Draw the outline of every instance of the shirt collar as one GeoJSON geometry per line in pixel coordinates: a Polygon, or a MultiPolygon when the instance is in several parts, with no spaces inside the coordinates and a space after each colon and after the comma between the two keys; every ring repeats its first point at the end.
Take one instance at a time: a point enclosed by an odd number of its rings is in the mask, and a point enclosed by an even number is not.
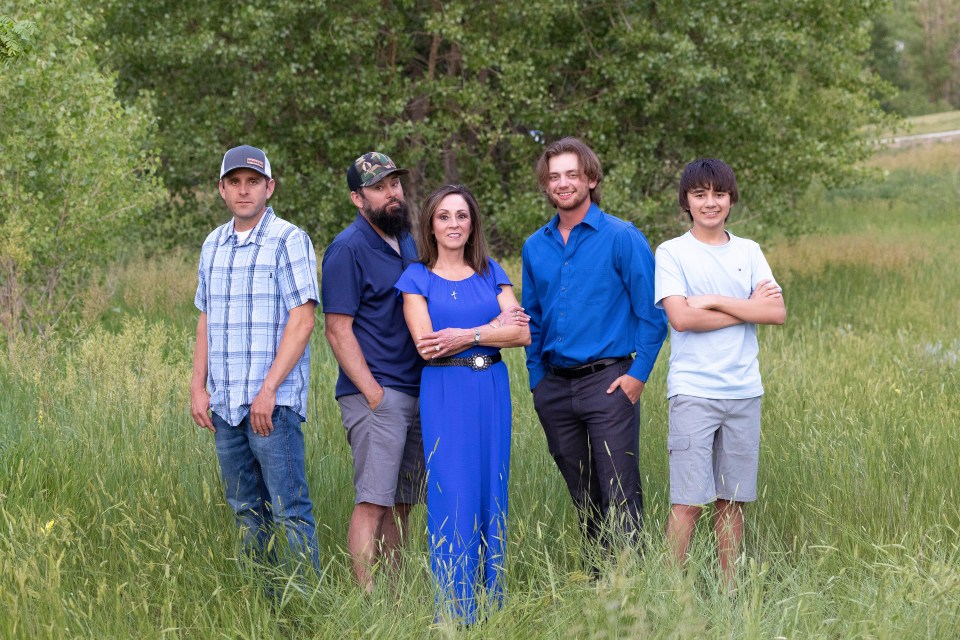
{"type": "MultiPolygon", "coordinates": [[[[261,218],[248,235],[244,244],[252,243],[261,244],[263,238],[270,223],[275,216],[272,207],[267,206],[261,218]]],[[[220,245],[224,244],[232,237],[236,236],[236,232],[234,228],[234,220],[231,219],[227,231],[220,237],[220,245]]]]}
{"type": "MultiPolygon", "coordinates": [[[[586,224],[595,230],[599,229],[603,216],[603,212],[596,203],[591,202],[590,206],[582,222],[586,224]]],[[[545,231],[548,230],[553,233],[559,234],[559,214],[557,213],[545,227],[545,231]]]]}

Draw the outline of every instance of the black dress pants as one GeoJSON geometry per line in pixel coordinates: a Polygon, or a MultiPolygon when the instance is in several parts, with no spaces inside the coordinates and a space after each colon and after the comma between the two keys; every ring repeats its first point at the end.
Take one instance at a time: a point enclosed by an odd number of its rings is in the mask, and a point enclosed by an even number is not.
{"type": "Polygon", "coordinates": [[[628,371],[633,360],[627,359],[581,378],[571,380],[548,372],[534,390],[534,405],[545,433],[549,450],[567,485],[588,539],[599,539],[608,549],[612,544],[611,534],[625,535],[634,539],[642,526],[643,516],[641,479],[639,469],[639,402],[634,406],[619,387],[611,395],[605,392],[615,379],[628,371]]]}

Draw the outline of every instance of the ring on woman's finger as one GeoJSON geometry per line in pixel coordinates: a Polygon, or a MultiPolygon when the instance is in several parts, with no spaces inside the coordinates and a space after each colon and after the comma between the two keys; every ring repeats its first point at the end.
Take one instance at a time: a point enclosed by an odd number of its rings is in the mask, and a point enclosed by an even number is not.
{"type": "Polygon", "coordinates": [[[436,346],[435,350],[439,352],[441,350],[441,346],[440,345],[436,345],[436,346]]]}

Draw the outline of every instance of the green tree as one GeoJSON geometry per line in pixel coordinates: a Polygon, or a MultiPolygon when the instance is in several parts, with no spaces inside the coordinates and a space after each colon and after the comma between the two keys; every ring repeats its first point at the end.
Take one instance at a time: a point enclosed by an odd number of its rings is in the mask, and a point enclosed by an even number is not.
{"type": "Polygon", "coordinates": [[[586,137],[599,152],[608,176],[605,191],[610,210],[635,220],[656,238],[677,231],[674,186],[684,163],[700,155],[719,155],[733,164],[743,180],[744,206],[758,222],[784,226],[796,219],[789,204],[816,177],[833,183],[854,177],[857,162],[870,152],[859,130],[885,118],[876,99],[887,90],[864,65],[872,22],[884,5],[881,1],[762,0],[726,1],[538,0],[478,3],[459,0],[358,0],[348,3],[266,0],[253,4],[208,0],[192,2],[110,0],[95,3],[107,62],[120,71],[120,94],[130,101],[147,92],[156,103],[165,183],[175,192],[174,206],[159,216],[166,240],[196,243],[222,214],[213,189],[218,158],[226,147],[245,142],[266,148],[278,171],[277,208],[325,245],[354,215],[345,194],[344,168],[359,153],[376,147],[415,171],[408,184],[412,201],[442,182],[461,181],[473,188],[492,223],[491,234],[499,252],[511,252],[548,215],[531,169],[544,141],[571,134],[586,137]]]}
{"type": "Polygon", "coordinates": [[[99,5],[109,50],[108,61],[120,70],[120,93],[131,100],[145,91],[154,97],[159,118],[165,182],[176,194],[175,204],[163,217],[165,239],[194,242],[224,216],[213,189],[219,158],[225,148],[244,142],[265,148],[276,168],[279,187],[272,203],[282,214],[304,226],[322,246],[355,215],[347,198],[343,171],[356,156],[372,148],[386,152],[415,172],[408,184],[410,200],[417,202],[426,191],[447,181],[463,180],[479,193],[492,216],[506,205],[536,212],[529,163],[539,150],[527,128],[545,111],[546,83],[526,54],[530,46],[525,27],[538,19],[536,8],[478,3],[384,3],[372,0],[331,4],[270,0],[253,5],[217,1],[132,3],[117,0],[99,5]],[[494,38],[480,24],[502,24],[494,38]]]}
{"type": "Polygon", "coordinates": [[[910,77],[921,82],[930,103],[945,102],[960,109],[960,0],[914,0],[913,13],[921,37],[909,40],[907,64],[910,77]]]}
{"type": "Polygon", "coordinates": [[[868,49],[872,16],[884,5],[879,2],[762,1],[732,2],[669,0],[647,4],[633,12],[587,3],[566,23],[571,28],[565,39],[577,45],[568,55],[579,63],[572,74],[568,60],[558,58],[555,75],[575,78],[562,86],[570,95],[552,93],[561,106],[552,110],[551,131],[580,132],[601,144],[611,174],[613,210],[628,211],[639,203],[643,215],[636,220],[654,230],[654,236],[676,232],[673,217],[659,212],[676,211],[675,182],[685,163],[698,156],[722,157],[737,170],[744,196],[737,218],[752,217],[759,224],[794,229],[799,221],[792,204],[815,177],[834,185],[858,176],[857,162],[873,152],[859,127],[884,121],[875,95],[882,95],[887,88],[863,67],[863,53],[868,49]],[[590,100],[578,110],[568,107],[590,100]]]}
{"type": "Polygon", "coordinates": [[[885,108],[906,115],[918,115],[960,108],[960,0],[895,0],[887,11],[876,22],[870,54],[870,64],[880,76],[898,89],[898,93],[884,101],[885,108]]]}
{"type": "MultiPolygon", "coordinates": [[[[5,69],[0,88],[0,196],[4,205],[0,210],[0,325],[9,338],[18,333],[42,330],[71,314],[76,297],[93,267],[107,264],[139,215],[163,200],[166,194],[154,173],[155,163],[145,150],[151,118],[133,105],[123,106],[114,95],[115,78],[101,71],[90,53],[92,46],[83,34],[91,29],[88,20],[70,4],[19,2],[16,9],[31,13],[40,31],[34,51],[5,69]]],[[[0,3],[0,12],[10,10],[6,3],[0,3]]]]}

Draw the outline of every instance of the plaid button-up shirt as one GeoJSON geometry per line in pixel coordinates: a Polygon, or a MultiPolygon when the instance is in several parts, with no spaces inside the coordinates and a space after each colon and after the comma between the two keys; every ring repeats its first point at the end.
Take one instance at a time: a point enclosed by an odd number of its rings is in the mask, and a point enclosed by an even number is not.
{"type": "MultiPolygon", "coordinates": [[[[239,243],[232,220],[214,230],[207,238],[202,246],[195,306],[207,316],[208,371],[207,383],[211,398],[211,409],[231,425],[238,425],[249,412],[249,406],[259,391],[276,355],[291,309],[319,299],[316,258],[310,238],[303,230],[277,217],[269,207],[244,242],[239,243]]],[[[305,420],[310,356],[308,345],[303,355],[277,390],[276,405],[291,407],[305,420]]]]}

